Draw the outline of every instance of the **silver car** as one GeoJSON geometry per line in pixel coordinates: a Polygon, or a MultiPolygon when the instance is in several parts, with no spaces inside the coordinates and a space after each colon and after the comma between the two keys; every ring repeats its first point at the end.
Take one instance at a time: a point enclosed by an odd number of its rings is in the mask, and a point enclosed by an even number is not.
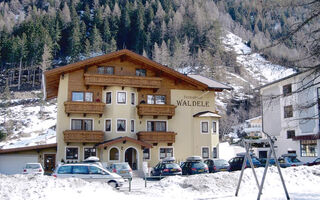
{"type": "Polygon", "coordinates": [[[132,178],[132,170],[128,163],[124,163],[126,162],[122,163],[113,163],[109,165],[108,170],[112,172],[116,173],[124,178],[128,178],[128,179],[132,178]]]}
{"type": "Polygon", "coordinates": [[[54,177],[61,178],[80,178],[89,181],[99,181],[106,182],[110,185],[115,188],[118,188],[122,186],[124,182],[123,178],[117,174],[108,171],[102,168],[95,164],[87,164],[83,163],[81,164],[66,164],[58,166],[53,174],[54,177]]]}

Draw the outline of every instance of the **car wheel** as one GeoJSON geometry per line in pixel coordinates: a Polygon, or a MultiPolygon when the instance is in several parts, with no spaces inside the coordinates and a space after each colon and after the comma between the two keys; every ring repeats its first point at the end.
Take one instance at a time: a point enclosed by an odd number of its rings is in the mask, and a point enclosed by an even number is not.
{"type": "Polygon", "coordinates": [[[109,185],[114,188],[117,188],[117,183],[114,181],[109,181],[108,184],[109,185]]]}

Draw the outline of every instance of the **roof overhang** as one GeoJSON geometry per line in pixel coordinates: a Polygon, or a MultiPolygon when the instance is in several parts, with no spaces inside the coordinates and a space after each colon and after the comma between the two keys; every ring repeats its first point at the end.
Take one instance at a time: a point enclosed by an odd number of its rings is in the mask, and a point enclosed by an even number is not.
{"type": "Polygon", "coordinates": [[[102,148],[110,146],[117,143],[126,143],[127,141],[130,142],[134,143],[141,146],[141,147],[146,148],[152,148],[152,145],[148,143],[141,141],[130,137],[124,136],[126,137],[121,137],[115,138],[111,140],[105,141],[101,143],[96,145],[98,148],[102,148]]]}
{"type": "Polygon", "coordinates": [[[40,150],[44,149],[57,147],[57,143],[52,143],[54,144],[48,144],[32,146],[22,147],[14,148],[4,149],[0,149],[0,154],[9,153],[19,152],[33,150],[40,150]]]}
{"type": "Polygon", "coordinates": [[[131,60],[135,62],[139,62],[143,67],[161,71],[167,75],[181,80],[186,82],[194,86],[200,90],[210,90],[208,85],[193,78],[187,76],[176,71],[175,70],[160,64],[140,55],[126,49],[125,49],[103,55],[91,58],[85,60],[70,64],[44,72],[46,84],[46,91],[47,95],[46,98],[49,99],[57,97],[60,78],[61,74],[65,74],[82,69],[89,66],[97,65],[116,59],[127,60],[131,60]]]}
{"type": "Polygon", "coordinates": [[[320,133],[315,134],[305,135],[295,136],[294,135],[293,140],[315,140],[320,139],[320,133]]]}
{"type": "Polygon", "coordinates": [[[221,118],[221,116],[216,113],[218,112],[206,111],[202,111],[204,112],[200,112],[193,115],[193,117],[210,117],[221,118]]]}

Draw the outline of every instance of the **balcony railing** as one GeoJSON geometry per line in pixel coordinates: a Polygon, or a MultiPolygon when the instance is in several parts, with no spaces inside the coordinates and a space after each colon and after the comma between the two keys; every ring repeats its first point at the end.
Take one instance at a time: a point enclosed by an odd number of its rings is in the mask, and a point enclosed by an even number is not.
{"type": "Polygon", "coordinates": [[[141,104],[136,107],[138,108],[137,111],[139,116],[166,116],[171,117],[175,115],[175,110],[176,106],[174,105],[170,105],[152,104],[141,104]]]}
{"type": "Polygon", "coordinates": [[[96,143],[103,142],[104,140],[104,132],[100,131],[94,131],[76,130],[67,130],[63,132],[64,136],[64,141],[67,142],[73,142],[90,143],[96,143]]]}
{"type": "Polygon", "coordinates": [[[69,114],[98,114],[102,115],[104,112],[105,105],[104,103],[90,102],[73,102],[69,101],[64,103],[65,107],[65,112],[69,114]]]}
{"type": "Polygon", "coordinates": [[[174,143],[175,141],[175,136],[178,134],[174,132],[137,132],[138,140],[140,140],[149,143],[162,143],[160,142],[167,143],[174,143]]]}
{"type": "Polygon", "coordinates": [[[88,85],[110,86],[124,86],[128,87],[145,88],[152,88],[156,89],[161,87],[161,84],[162,78],[154,77],[131,76],[122,76],[114,75],[98,74],[94,74],[86,73],[85,75],[84,73],[85,80],[85,84],[88,85]]]}

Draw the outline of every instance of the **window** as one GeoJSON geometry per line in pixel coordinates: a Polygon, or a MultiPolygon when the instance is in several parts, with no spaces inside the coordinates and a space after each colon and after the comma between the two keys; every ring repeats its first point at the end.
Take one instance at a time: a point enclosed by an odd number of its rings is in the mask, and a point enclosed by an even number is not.
{"type": "Polygon", "coordinates": [[[146,70],[144,69],[136,69],[136,76],[146,76],[146,70]]]}
{"type": "Polygon", "coordinates": [[[130,129],[131,133],[134,133],[135,128],[134,124],[135,126],[134,121],[135,120],[131,120],[130,125],[130,129]]]}
{"type": "Polygon", "coordinates": [[[72,174],[72,166],[61,166],[58,171],[58,174],[72,174]]]}
{"type": "Polygon", "coordinates": [[[107,173],[105,172],[101,169],[95,166],[89,166],[90,175],[91,174],[100,174],[107,173]]]}
{"type": "Polygon", "coordinates": [[[283,96],[288,96],[292,94],[292,85],[290,84],[286,85],[284,85],[283,88],[283,96]]]}
{"type": "Polygon", "coordinates": [[[287,139],[290,139],[295,137],[295,130],[287,130],[287,139]]]}
{"type": "Polygon", "coordinates": [[[126,120],[117,120],[117,132],[125,132],[126,130],[126,120]]]}
{"type": "Polygon", "coordinates": [[[284,109],[284,118],[288,118],[293,117],[293,109],[292,105],[288,105],[290,106],[285,106],[284,109]]]}
{"type": "Polygon", "coordinates": [[[111,132],[111,120],[109,119],[105,121],[105,131],[107,132],[111,132]]]}
{"type": "Polygon", "coordinates": [[[135,105],[135,93],[131,93],[131,105],[135,105]]]}
{"type": "Polygon", "coordinates": [[[204,133],[208,133],[208,122],[201,122],[201,132],[204,133]]]}
{"type": "Polygon", "coordinates": [[[213,153],[212,157],[215,158],[219,157],[218,156],[217,149],[216,147],[213,147],[213,153]]]}
{"type": "Polygon", "coordinates": [[[88,159],[87,158],[92,156],[96,156],[96,149],[94,148],[86,148],[85,146],[84,151],[84,159],[88,159]]]}
{"type": "Polygon", "coordinates": [[[76,174],[89,174],[88,167],[89,166],[74,165],[72,169],[73,169],[73,172],[71,173],[76,174]]]}
{"type": "Polygon", "coordinates": [[[207,147],[202,147],[202,158],[204,159],[208,159],[209,157],[209,148],[207,147]]]}
{"type": "Polygon", "coordinates": [[[166,104],[166,96],[164,95],[147,95],[147,104],[166,104]]]}
{"type": "Polygon", "coordinates": [[[166,132],[166,122],[164,121],[147,121],[147,131],[152,132],[156,131],[159,132],[166,132]]]}
{"type": "Polygon", "coordinates": [[[117,92],[117,103],[120,104],[126,104],[126,92],[117,92]]]}
{"type": "Polygon", "coordinates": [[[88,102],[92,102],[93,100],[93,93],[91,92],[72,92],[72,101],[77,101],[81,102],[85,101],[88,102]]]}
{"type": "Polygon", "coordinates": [[[213,133],[217,133],[217,123],[218,122],[214,121],[212,123],[212,129],[213,133]]]}
{"type": "Polygon", "coordinates": [[[113,75],[114,73],[114,67],[110,66],[106,66],[108,67],[98,67],[98,74],[106,74],[113,75]]]}
{"type": "Polygon", "coordinates": [[[160,159],[163,159],[167,157],[173,157],[173,148],[161,148],[159,149],[160,153],[160,159]]]}
{"type": "Polygon", "coordinates": [[[145,160],[149,160],[150,158],[150,150],[151,149],[147,148],[143,150],[143,159],[145,160]]]}
{"type": "Polygon", "coordinates": [[[300,141],[301,155],[303,157],[317,157],[317,140],[302,140],[300,141]]]}
{"type": "Polygon", "coordinates": [[[119,150],[116,148],[114,147],[110,149],[109,154],[109,160],[119,160],[119,150]]]}
{"type": "Polygon", "coordinates": [[[111,104],[112,100],[112,93],[111,92],[107,92],[106,95],[106,104],[111,104]]]}
{"type": "Polygon", "coordinates": [[[84,130],[91,131],[92,129],[92,124],[93,124],[91,119],[72,119],[72,125],[71,129],[74,130],[84,130]]]}
{"type": "Polygon", "coordinates": [[[67,147],[66,150],[66,160],[78,160],[78,147],[67,147]]]}

